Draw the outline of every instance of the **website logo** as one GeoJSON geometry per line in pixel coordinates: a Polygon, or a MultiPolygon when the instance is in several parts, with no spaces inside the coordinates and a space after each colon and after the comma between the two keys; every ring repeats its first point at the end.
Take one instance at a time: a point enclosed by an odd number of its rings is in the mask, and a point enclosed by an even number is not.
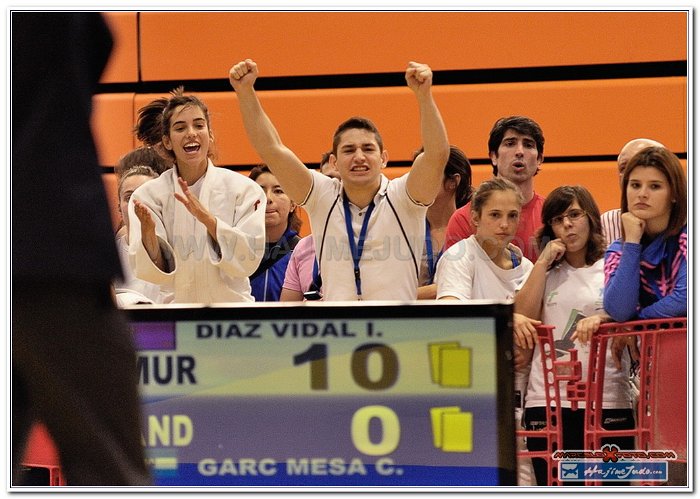
{"type": "Polygon", "coordinates": [[[671,450],[622,450],[616,445],[607,444],[602,446],[600,450],[564,450],[552,452],[552,459],[559,461],[558,466],[559,480],[564,481],[653,481],[664,482],[668,480],[668,461],[673,461],[677,459],[677,453],[671,450]]]}

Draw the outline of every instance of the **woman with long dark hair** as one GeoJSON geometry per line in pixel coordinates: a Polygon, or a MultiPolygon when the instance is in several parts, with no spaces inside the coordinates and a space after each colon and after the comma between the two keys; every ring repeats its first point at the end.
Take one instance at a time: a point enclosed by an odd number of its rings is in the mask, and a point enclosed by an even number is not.
{"type": "MultiPolygon", "coordinates": [[[[598,329],[601,323],[610,320],[603,307],[604,260],[605,240],[602,233],[599,210],[590,192],[581,186],[561,186],[552,191],[545,200],[542,212],[543,226],[537,237],[539,247],[543,248],[527,279],[515,298],[515,315],[514,328],[519,336],[534,333],[532,320],[554,326],[554,346],[558,356],[568,358],[568,349],[578,349],[582,368],[582,379],[586,379],[588,366],[588,348],[579,336],[598,329]],[[524,316],[532,321],[520,320],[524,316]]],[[[603,401],[604,428],[611,430],[634,429],[633,396],[629,380],[630,357],[627,353],[622,356],[620,370],[610,352],[606,359],[603,401]]],[[[525,399],[524,426],[529,430],[542,429],[546,424],[545,374],[542,365],[540,347],[532,349],[532,361],[525,399]]],[[[584,449],[584,409],[572,410],[565,392],[561,392],[562,415],[563,449],[570,450],[584,449]]],[[[546,485],[548,472],[545,461],[540,458],[533,458],[533,465],[538,485],[546,485]]],[[[630,449],[635,445],[632,437],[605,439],[604,443],[614,443],[622,449],[630,449]]],[[[545,439],[527,437],[527,448],[532,451],[545,449],[545,439]]]]}
{"type": "Polygon", "coordinates": [[[134,192],[129,203],[130,231],[129,257],[136,277],[158,284],[165,291],[174,293],[173,303],[207,303],[253,301],[248,277],[258,266],[263,254],[265,233],[264,220],[265,197],[261,188],[253,181],[240,174],[215,166],[211,160],[214,152],[214,138],[207,106],[194,95],[185,95],[181,86],[167,99],[157,99],[149,109],[162,105],[162,113],[154,113],[155,119],[159,118],[163,150],[173,158],[175,165],[157,178],[144,184],[134,192]]]}

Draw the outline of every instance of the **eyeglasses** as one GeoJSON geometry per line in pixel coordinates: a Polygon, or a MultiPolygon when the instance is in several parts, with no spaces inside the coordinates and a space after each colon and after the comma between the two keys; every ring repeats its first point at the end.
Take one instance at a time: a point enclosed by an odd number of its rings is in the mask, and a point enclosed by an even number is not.
{"type": "Polygon", "coordinates": [[[549,222],[551,226],[559,225],[563,223],[566,217],[571,223],[585,216],[585,211],[578,209],[573,209],[564,214],[551,218],[549,222]]]}

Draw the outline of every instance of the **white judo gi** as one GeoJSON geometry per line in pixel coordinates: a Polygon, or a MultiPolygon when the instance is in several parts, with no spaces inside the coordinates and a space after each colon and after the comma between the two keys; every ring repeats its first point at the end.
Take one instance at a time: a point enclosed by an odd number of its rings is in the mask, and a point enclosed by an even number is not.
{"type": "Polygon", "coordinates": [[[256,270],[262,258],[265,246],[265,217],[266,197],[263,190],[252,180],[240,174],[216,167],[210,161],[206,173],[191,189],[205,208],[217,219],[216,233],[218,244],[210,237],[204,224],[198,221],[174,195],[176,191],[184,195],[178,183],[176,167],[166,171],[158,178],[145,183],[134,192],[129,203],[130,231],[129,259],[136,277],[160,285],[162,291],[173,293],[173,303],[204,303],[253,301],[248,276],[256,270]],[[142,243],[140,221],[134,211],[133,199],[137,199],[150,208],[156,225],[156,233],[163,256],[168,265],[168,272],[161,271],[152,261],[142,243]]]}

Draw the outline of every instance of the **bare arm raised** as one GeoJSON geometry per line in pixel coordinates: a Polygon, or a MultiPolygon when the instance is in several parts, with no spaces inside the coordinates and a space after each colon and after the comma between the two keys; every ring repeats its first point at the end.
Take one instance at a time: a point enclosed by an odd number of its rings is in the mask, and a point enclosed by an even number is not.
{"type": "Polygon", "coordinates": [[[407,84],[415,94],[419,105],[421,135],[424,152],[416,158],[410,171],[407,183],[407,187],[409,194],[414,200],[423,204],[428,204],[432,203],[439,190],[445,165],[449,157],[449,143],[446,130],[441,115],[432,97],[432,70],[428,65],[411,61],[407,67],[405,76],[407,84]]]}
{"type": "Polygon", "coordinates": [[[277,178],[285,192],[297,203],[303,202],[312,187],[312,174],[296,155],[282,143],[280,136],[259,102],[254,88],[254,84],[258,76],[257,64],[249,58],[234,65],[229,71],[229,81],[236,92],[243,121],[250,142],[263,161],[277,178]]]}

